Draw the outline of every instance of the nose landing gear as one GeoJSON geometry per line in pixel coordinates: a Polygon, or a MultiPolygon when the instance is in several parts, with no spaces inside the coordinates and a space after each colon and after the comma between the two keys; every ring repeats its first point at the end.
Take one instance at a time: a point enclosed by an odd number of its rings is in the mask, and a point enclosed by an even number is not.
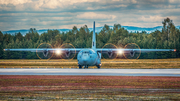
{"type": "MultiPolygon", "coordinates": [[[[82,69],[83,66],[85,70],[87,68],[88,70],[88,65],[84,66],[80,65],[78,65],[80,70],[81,69],[82,69]]],[[[99,70],[101,66],[101,64],[97,65],[96,65],[99,70]]]]}
{"type": "Polygon", "coordinates": [[[88,70],[88,66],[84,66],[84,70],[85,69],[87,68],[88,70]]]}
{"type": "MultiPolygon", "coordinates": [[[[82,69],[83,66],[79,65],[78,64],[80,70],[81,69],[82,69]]],[[[85,69],[87,68],[88,70],[88,66],[84,66],[84,70],[85,69]]]]}

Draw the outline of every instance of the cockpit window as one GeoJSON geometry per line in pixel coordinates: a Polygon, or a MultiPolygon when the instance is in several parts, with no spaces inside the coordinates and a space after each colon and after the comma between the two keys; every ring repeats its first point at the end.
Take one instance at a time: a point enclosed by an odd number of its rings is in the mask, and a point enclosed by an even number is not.
{"type": "Polygon", "coordinates": [[[95,52],[92,50],[85,50],[81,53],[86,54],[93,54],[95,52]]]}
{"type": "Polygon", "coordinates": [[[83,51],[83,53],[87,53],[86,54],[90,52],[88,51],[83,51]]]}
{"type": "Polygon", "coordinates": [[[90,53],[86,51],[84,52],[82,53],[90,53]]]}

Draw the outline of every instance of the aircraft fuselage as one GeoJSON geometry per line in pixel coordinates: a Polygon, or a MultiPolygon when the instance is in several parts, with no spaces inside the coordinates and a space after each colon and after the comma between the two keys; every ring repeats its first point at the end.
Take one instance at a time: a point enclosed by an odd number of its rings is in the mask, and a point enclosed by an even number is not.
{"type": "Polygon", "coordinates": [[[91,49],[84,49],[80,51],[77,56],[78,64],[81,69],[83,65],[85,68],[88,68],[88,66],[97,66],[99,69],[101,65],[101,53],[99,53],[95,50],[91,49]]]}

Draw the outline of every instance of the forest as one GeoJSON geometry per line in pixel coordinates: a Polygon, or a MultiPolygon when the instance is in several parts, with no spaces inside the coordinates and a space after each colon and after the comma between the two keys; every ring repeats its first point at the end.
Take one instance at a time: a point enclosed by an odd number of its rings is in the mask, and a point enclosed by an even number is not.
{"type": "MultiPolygon", "coordinates": [[[[175,26],[170,18],[167,18],[162,21],[162,25],[163,27],[161,31],[157,30],[148,34],[146,31],[138,32],[129,32],[125,29],[119,24],[114,24],[113,28],[111,28],[107,25],[105,24],[102,30],[98,33],[96,33],[96,40],[97,38],[96,44],[97,48],[102,48],[106,43],[110,43],[114,44],[118,47],[123,47],[129,43],[135,43],[142,49],[175,49],[178,51],[174,52],[156,52],[142,53],[140,57],[138,58],[143,59],[158,59],[175,58],[179,58],[180,56],[180,29],[175,26]]],[[[93,32],[92,31],[90,32],[87,25],[85,25],[79,29],[75,26],[69,31],[65,33],[64,32],[60,32],[57,30],[49,30],[45,32],[40,35],[37,32],[35,28],[30,28],[29,32],[24,36],[19,32],[20,33],[15,33],[14,35],[8,34],[9,33],[3,34],[0,30],[0,59],[38,59],[38,58],[35,52],[17,52],[3,51],[3,49],[8,48],[36,48],[42,43],[49,43],[53,46],[52,47],[56,48],[60,47],[63,43],[71,43],[76,48],[91,48],[92,42],[92,36],[93,32]]],[[[54,58],[58,58],[56,57],[51,57],[54,58]]],[[[121,58],[125,58],[123,57],[118,57],[121,58]]]]}

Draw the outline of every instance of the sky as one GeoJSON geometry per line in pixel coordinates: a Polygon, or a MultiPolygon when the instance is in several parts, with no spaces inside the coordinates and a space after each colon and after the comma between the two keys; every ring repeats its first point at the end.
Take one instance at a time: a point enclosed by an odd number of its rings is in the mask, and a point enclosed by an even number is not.
{"type": "Polygon", "coordinates": [[[79,28],[86,25],[90,28],[92,28],[94,20],[96,23],[96,27],[100,27],[106,24],[112,26],[115,24],[120,24],[124,26],[151,27],[162,26],[162,22],[165,18],[169,17],[173,22],[176,26],[180,25],[180,0],[0,0],[0,31],[16,30],[23,29],[28,29],[32,28],[41,29],[72,29],[74,25],[79,28]]]}

